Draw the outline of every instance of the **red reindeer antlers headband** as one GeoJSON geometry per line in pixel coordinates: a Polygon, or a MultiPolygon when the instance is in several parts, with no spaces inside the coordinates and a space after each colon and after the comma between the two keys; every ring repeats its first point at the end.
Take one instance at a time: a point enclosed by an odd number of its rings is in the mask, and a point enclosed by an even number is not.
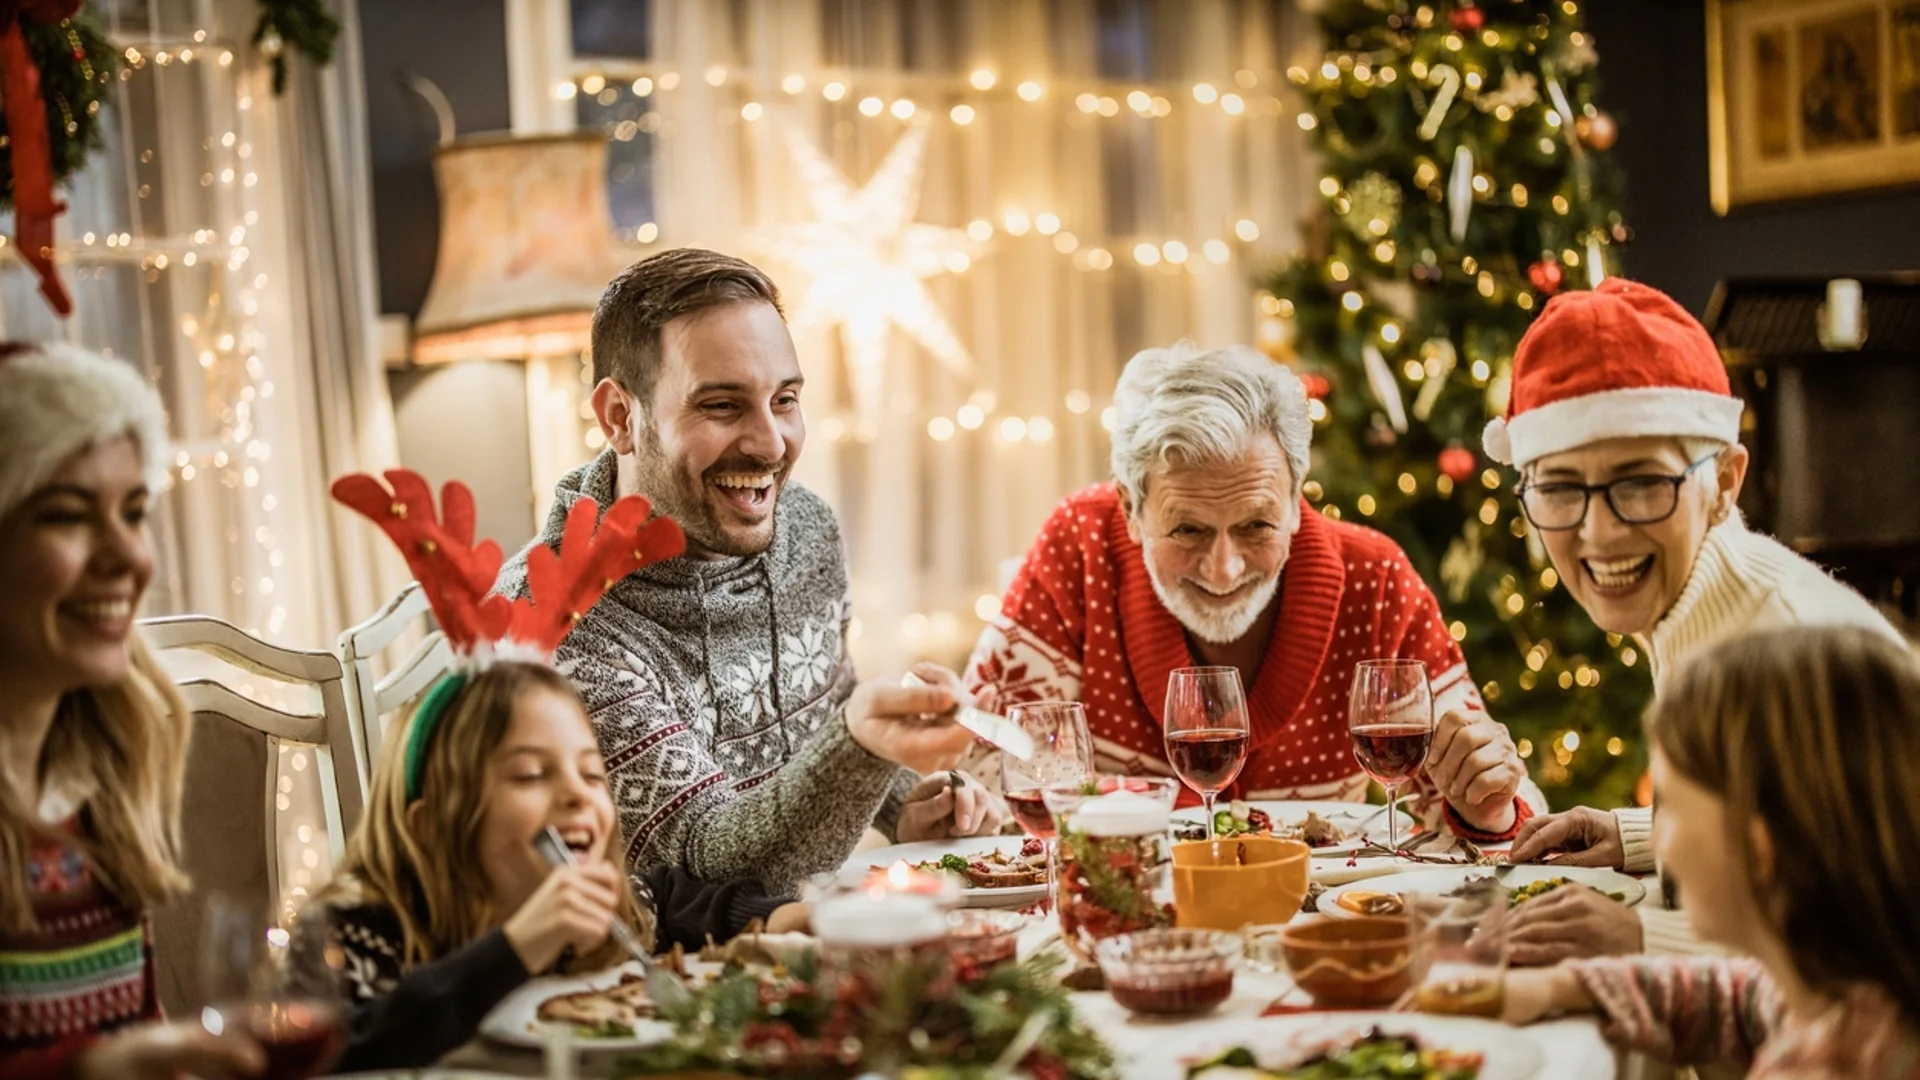
{"type": "Polygon", "coordinates": [[[686,542],[679,525],[667,518],[648,519],[652,506],[640,495],[617,499],[595,526],[599,505],[589,497],[578,500],[569,511],[559,553],[538,544],[527,554],[528,597],[512,601],[491,592],[502,564],[502,551],[492,539],[474,545],[475,513],[472,492],[461,482],[449,481],[442,490],[442,517],[436,517],[430,485],[416,472],[395,469],[384,474],[392,490],[368,474],[342,476],[331,488],[334,499],[370,519],[394,541],[422,587],[448,641],[457,653],[472,654],[477,648],[510,642],[550,656],[571,628],[617,581],[638,568],[682,554],[686,542]]]}

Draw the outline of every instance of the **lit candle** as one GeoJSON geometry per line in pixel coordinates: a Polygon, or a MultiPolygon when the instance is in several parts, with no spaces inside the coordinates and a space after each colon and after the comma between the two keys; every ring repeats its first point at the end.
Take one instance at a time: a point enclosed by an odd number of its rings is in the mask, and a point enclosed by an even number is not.
{"type": "Polygon", "coordinates": [[[1070,813],[1068,827],[1073,831],[1096,837],[1125,837],[1142,836],[1165,831],[1170,827],[1171,815],[1169,809],[1158,799],[1128,790],[1119,790],[1112,793],[1087,799],[1070,813]]]}
{"type": "Polygon", "coordinates": [[[1823,344],[1829,349],[1859,348],[1865,337],[1862,315],[1863,291],[1861,283],[1855,279],[1837,279],[1828,281],[1823,344]]]}
{"type": "Polygon", "coordinates": [[[941,907],[932,897],[906,892],[871,891],[834,897],[818,902],[813,915],[814,932],[823,945],[869,948],[914,945],[943,937],[946,931],[946,919],[941,907]]]}

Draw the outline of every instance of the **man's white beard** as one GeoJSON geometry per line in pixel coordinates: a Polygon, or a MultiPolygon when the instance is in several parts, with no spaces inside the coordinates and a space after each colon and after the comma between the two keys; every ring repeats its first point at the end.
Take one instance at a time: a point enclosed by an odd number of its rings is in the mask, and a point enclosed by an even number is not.
{"type": "Polygon", "coordinates": [[[1145,559],[1151,583],[1161,602],[1189,632],[1207,643],[1224,645],[1239,640],[1248,632],[1274,597],[1280,583],[1280,570],[1254,585],[1246,598],[1232,608],[1223,609],[1201,605],[1187,598],[1186,589],[1201,589],[1199,585],[1183,578],[1171,589],[1158,577],[1152,558],[1145,559]]]}

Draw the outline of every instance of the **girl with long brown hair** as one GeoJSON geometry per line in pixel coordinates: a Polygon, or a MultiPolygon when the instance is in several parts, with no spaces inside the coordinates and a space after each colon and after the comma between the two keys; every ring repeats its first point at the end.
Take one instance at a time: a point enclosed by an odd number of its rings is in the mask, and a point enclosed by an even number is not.
{"type": "Polygon", "coordinates": [[[190,718],[174,686],[142,646],[132,622],[155,566],[145,515],[164,478],[167,453],[159,401],[130,365],[70,347],[0,344],[0,564],[7,582],[0,594],[0,1073],[8,1077],[173,1077],[183,1071],[252,1073],[264,1064],[257,1047],[241,1036],[214,1037],[195,1025],[160,1023],[146,913],[184,892],[179,833],[180,791],[190,718]]]}
{"type": "Polygon", "coordinates": [[[643,875],[651,906],[636,899],[594,730],[573,684],[542,660],[580,611],[598,601],[605,579],[625,573],[602,558],[639,562],[673,546],[647,524],[644,500],[616,503],[595,528],[598,508],[587,502],[562,555],[544,561],[533,599],[508,608],[504,598],[485,595],[499,551],[472,544],[469,496],[456,484],[446,491],[444,525],[419,477],[396,471],[391,492],[368,477],[348,478],[335,486],[336,497],[380,522],[408,556],[462,662],[429,690],[404,724],[389,732],[374,772],[367,811],[332,882],[315,898],[321,918],[303,918],[296,930],[296,963],[342,977],[354,1008],[339,1072],[427,1065],[468,1040],[493,1005],[536,974],[602,971],[625,958],[609,932],[619,920],[646,946],[676,942],[692,947],[730,938],[756,918],[778,931],[805,926],[806,906],[767,896],[756,880],[707,885],[665,866],[643,875]],[[571,851],[571,865],[554,868],[536,851],[534,839],[551,826],[571,851]]]}
{"type": "Polygon", "coordinates": [[[1654,779],[1663,810],[1655,822],[1655,847],[1688,896],[1687,913],[1698,936],[1744,955],[1742,959],[1647,957],[1578,961],[1508,976],[1508,1019],[1524,1023],[1555,1011],[1598,1010],[1615,1041],[1680,1063],[1751,1062],[1750,1078],[1920,1079],[1920,865],[1913,848],[1920,831],[1920,791],[1911,769],[1920,756],[1920,663],[1910,650],[1871,631],[1853,628],[1803,628],[1762,633],[1714,647],[1686,665],[1649,713],[1654,779]]]}

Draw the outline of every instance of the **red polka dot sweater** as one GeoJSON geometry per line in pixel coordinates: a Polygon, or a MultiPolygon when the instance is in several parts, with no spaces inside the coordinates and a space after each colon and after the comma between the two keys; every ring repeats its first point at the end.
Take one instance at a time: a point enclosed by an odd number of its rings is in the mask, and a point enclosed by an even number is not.
{"type": "MultiPolygon", "coordinates": [[[[1354,667],[1362,659],[1399,657],[1424,660],[1433,685],[1436,717],[1451,709],[1483,708],[1461,651],[1447,632],[1437,601],[1394,542],[1374,530],[1328,520],[1304,505],[1278,596],[1281,609],[1268,654],[1248,695],[1252,740],[1245,767],[1229,795],[1244,799],[1364,799],[1369,780],[1355,762],[1347,730],[1347,705],[1354,667]]],[[[1195,664],[1183,626],[1160,602],[1149,579],[1141,546],[1130,538],[1117,494],[1109,483],[1071,495],[1050,516],[974,653],[966,677],[970,689],[996,688],[1001,706],[1028,701],[1084,701],[1101,772],[1171,775],[1163,743],[1163,709],[1170,671],[1195,664]]],[[[1477,840],[1508,839],[1534,810],[1518,799],[1511,830],[1496,837],[1473,830],[1448,810],[1444,816],[1457,832],[1477,840]]],[[[1429,822],[1440,818],[1437,794],[1423,772],[1416,780],[1416,813],[1429,822]]]]}

